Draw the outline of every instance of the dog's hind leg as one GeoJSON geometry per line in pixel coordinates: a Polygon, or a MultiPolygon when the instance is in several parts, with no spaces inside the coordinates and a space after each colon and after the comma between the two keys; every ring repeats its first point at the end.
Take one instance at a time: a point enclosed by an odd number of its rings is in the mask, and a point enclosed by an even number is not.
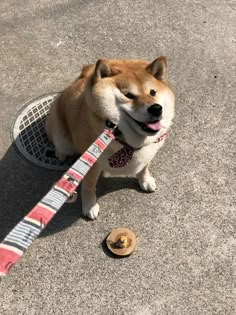
{"type": "Polygon", "coordinates": [[[55,149],[55,155],[60,161],[64,161],[65,160],[67,156],[71,156],[71,155],[75,154],[75,152],[70,142],[66,137],[60,130],[56,130],[58,131],[54,133],[53,138],[53,142],[55,149]]]}
{"type": "Polygon", "coordinates": [[[67,158],[67,155],[61,152],[59,152],[55,147],[55,155],[58,160],[62,162],[67,158]]]}
{"type": "Polygon", "coordinates": [[[59,117],[58,113],[57,100],[55,100],[51,105],[50,112],[47,118],[45,126],[45,129],[49,139],[54,145],[55,149],[55,155],[60,161],[64,161],[65,160],[67,156],[72,155],[75,153],[74,149],[72,145],[66,130],[65,126],[59,117]]]}

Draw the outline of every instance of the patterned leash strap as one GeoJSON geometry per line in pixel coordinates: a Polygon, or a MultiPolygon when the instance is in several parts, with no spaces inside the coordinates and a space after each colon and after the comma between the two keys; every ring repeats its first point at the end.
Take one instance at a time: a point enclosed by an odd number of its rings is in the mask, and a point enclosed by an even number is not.
{"type": "Polygon", "coordinates": [[[104,131],[87,150],[72,166],[51,189],[29,213],[22,219],[4,239],[0,245],[0,276],[7,275],[11,267],[16,263],[31,244],[37,237],[67,200],[72,196],[79,184],[92,166],[114,138],[113,131],[115,127],[111,130],[105,129],[104,131]]]}

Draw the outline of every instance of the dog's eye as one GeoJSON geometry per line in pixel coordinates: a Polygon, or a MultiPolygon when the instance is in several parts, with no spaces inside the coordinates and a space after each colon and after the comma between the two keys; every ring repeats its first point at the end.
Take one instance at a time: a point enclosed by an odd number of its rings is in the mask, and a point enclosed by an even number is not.
{"type": "Polygon", "coordinates": [[[135,97],[132,93],[128,92],[125,94],[126,97],[130,99],[134,99],[135,97]]]}
{"type": "Polygon", "coordinates": [[[150,95],[153,96],[157,95],[156,94],[156,91],[152,89],[150,91],[150,95]]]}

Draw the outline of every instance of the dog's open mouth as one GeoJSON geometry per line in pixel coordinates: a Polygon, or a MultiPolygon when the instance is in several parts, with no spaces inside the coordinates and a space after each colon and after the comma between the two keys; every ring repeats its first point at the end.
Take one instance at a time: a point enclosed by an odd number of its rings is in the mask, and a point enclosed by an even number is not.
{"type": "Polygon", "coordinates": [[[139,120],[136,120],[130,115],[126,112],[125,112],[136,124],[140,126],[142,130],[148,133],[153,133],[153,134],[158,132],[161,128],[161,123],[160,119],[153,121],[146,122],[146,123],[138,121],[139,120]]]}
{"type": "Polygon", "coordinates": [[[154,133],[158,132],[161,128],[161,124],[160,120],[156,120],[151,122],[147,122],[147,123],[140,122],[132,118],[144,131],[150,133],[154,133]]]}

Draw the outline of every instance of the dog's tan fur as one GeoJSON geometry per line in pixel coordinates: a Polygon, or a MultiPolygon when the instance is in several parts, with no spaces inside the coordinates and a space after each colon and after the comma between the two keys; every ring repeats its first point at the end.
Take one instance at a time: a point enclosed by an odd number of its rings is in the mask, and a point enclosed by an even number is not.
{"type": "Polygon", "coordinates": [[[54,102],[51,107],[47,125],[49,137],[54,144],[58,158],[63,159],[68,155],[84,152],[104,129],[106,119],[118,125],[119,129],[122,133],[122,139],[132,147],[137,148],[131,161],[128,165],[122,168],[111,168],[108,163],[108,157],[119,150],[122,146],[118,142],[113,141],[85,177],[82,183],[82,213],[92,219],[97,218],[99,209],[96,198],[95,190],[98,177],[102,170],[113,175],[135,175],[141,188],[146,191],[151,192],[156,189],[155,181],[148,171],[148,165],[164,142],[155,143],[156,139],[167,131],[171,124],[174,114],[175,97],[166,80],[166,57],[159,57],[151,63],[141,60],[98,60],[96,64],[83,67],[80,77],[71,84],[54,102]],[[150,134],[141,128],[133,119],[145,123],[153,119],[147,110],[150,106],[157,103],[161,104],[163,112],[161,122],[162,128],[155,133],[150,134]],[[126,97],[127,93],[132,93],[134,100],[126,97]],[[151,90],[157,91],[155,96],[150,95],[151,90]]]}

